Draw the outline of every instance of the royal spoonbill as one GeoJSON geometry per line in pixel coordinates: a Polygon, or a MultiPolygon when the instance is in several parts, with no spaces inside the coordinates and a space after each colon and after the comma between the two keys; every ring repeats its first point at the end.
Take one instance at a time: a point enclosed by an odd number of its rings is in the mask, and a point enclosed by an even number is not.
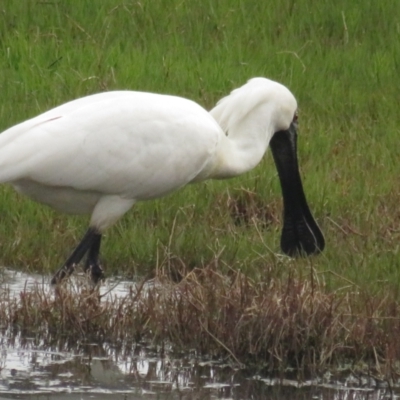
{"type": "Polygon", "coordinates": [[[297,104],[294,96],[285,86],[265,78],[254,78],[221,100],[209,113],[195,102],[175,96],[129,91],[114,91],[92,95],[66,103],[8,129],[0,135],[0,182],[10,184],[18,191],[37,201],[48,205],[59,211],[75,214],[91,214],[90,225],[85,235],[70,256],[52,278],[52,283],[57,283],[69,275],[86,254],[85,270],[91,273],[92,279],[96,282],[104,276],[99,261],[100,244],[103,232],[125,214],[136,202],[161,197],[187,184],[210,179],[224,179],[242,174],[257,166],[270,145],[277,168],[283,194],[284,218],[281,240],[281,250],[289,256],[317,253],[324,249],[324,238],[307,205],[298,168],[296,141],[297,104]]]}

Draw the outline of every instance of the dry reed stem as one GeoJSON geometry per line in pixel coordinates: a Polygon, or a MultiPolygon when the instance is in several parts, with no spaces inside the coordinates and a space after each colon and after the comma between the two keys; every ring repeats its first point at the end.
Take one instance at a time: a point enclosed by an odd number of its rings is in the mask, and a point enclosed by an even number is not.
{"type": "Polygon", "coordinates": [[[124,298],[100,298],[98,293],[83,286],[73,291],[69,285],[61,286],[54,294],[38,286],[33,290],[21,292],[18,300],[3,293],[0,299],[0,326],[11,335],[17,332],[40,335],[50,343],[62,339],[74,341],[95,341],[119,343],[131,343],[144,340],[154,343],[168,343],[178,350],[196,349],[200,354],[229,357],[236,363],[253,363],[283,370],[288,367],[319,370],[349,361],[355,365],[366,362],[377,371],[393,373],[395,364],[400,359],[400,345],[397,334],[400,327],[399,304],[388,296],[378,299],[359,292],[327,293],[318,282],[291,277],[284,281],[275,279],[265,282],[257,282],[237,271],[226,275],[219,272],[214,265],[188,272],[180,271],[182,278],[178,283],[171,282],[169,272],[161,268],[151,283],[147,282],[132,288],[124,298]]]}

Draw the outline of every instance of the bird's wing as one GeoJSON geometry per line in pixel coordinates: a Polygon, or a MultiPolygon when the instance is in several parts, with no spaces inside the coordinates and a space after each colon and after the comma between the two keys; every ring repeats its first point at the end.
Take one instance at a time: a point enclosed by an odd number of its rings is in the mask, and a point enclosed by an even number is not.
{"type": "Polygon", "coordinates": [[[205,110],[195,103],[178,97],[135,92],[110,92],[79,99],[56,108],[12,128],[0,135],[0,181],[30,180],[51,186],[72,187],[80,190],[119,194],[138,199],[156,197],[187,183],[200,173],[212,157],[221,133],[219,126],[205,110]]]}

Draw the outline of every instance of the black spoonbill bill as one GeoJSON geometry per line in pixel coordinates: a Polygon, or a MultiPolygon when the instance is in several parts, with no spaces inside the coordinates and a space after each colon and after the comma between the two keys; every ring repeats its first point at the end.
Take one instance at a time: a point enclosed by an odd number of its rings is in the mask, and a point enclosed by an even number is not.
{"type": "Polygon", "coordinates": [[[233,91],[208,112],[193,101],[174,96],[130,91],[116,91],[97,94],[71,101],[8,129],[0,135],[0,182],[10,184],[18,191],[38,202],[46,204],[59,211],[75,214],[91,214],[89,228],[70,256],[52,278],[54,285],[69,275],[86,254],[85,268],[96,282],[104,276],[99,261],[100,244],[103,232],[125,214],[136,202],[161,197],[190,183],[211,179],[224,179],[242,174],[258,165],[270,144],[282,188],[284,211],[284,219],[281,240],[281,250],[289,256],[306,255],[321,252],[324,247],[324,238],[307,205],[298,168],[296,142],[296,114],[297,104],[294,96],[285,86],[265,78],[253,78],[241,87],[233,91]]]}

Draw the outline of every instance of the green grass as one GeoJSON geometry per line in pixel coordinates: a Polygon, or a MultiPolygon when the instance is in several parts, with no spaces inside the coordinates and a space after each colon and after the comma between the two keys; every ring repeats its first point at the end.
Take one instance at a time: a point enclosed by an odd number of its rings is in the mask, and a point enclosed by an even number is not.
{"type": "MultiPolygon", "coordinates": [[[[398,91],[400,71],[400,2],[386,0],[322,1],[301,0],[265,1],[223,0],[203,2],[186,0],[133,1],[113,0],[91,1],[36,1],[4,0],[0,7],[0,131],[68,100],[104,90],[127,89],[174,94],[190,98],[210,109],[221,97],[253,76],[268,76],[288,86],[298,99],[300,115],[299,155],[306,193],[311,207],[326,236],[326,251],[318,257],[290,262],[290,267],[307,276],[313,267],[329,290],[351,286],[373,294],[400,293],[400,260],[399,253],[400,223],[399,146],[400,120],[398,91]]],[[[270,269],[272,277],[288,274],[288,263],[278,258],[281,217],[281,195],[272,158],[269,154],[256,169],[241,177],[225,182],[208,182],[186,188],[164,199],[139,204],[106,234],[102,253],[108,274],[142,275],[165,263],[199,266],[208,264],[218,257],[221,268],[226,264],[256,276],[261,268],[270,269]],[[241,200],[247,201],[250,219],[238,224],[228,205],[241,200]]],[[[0,263],[22,269],[50,273],[61,264],[85,230],[88,219],[60,215],[14,193],[10,188],[2,187],[0,194],[1,223],[0,228],[0,263]]]]}

